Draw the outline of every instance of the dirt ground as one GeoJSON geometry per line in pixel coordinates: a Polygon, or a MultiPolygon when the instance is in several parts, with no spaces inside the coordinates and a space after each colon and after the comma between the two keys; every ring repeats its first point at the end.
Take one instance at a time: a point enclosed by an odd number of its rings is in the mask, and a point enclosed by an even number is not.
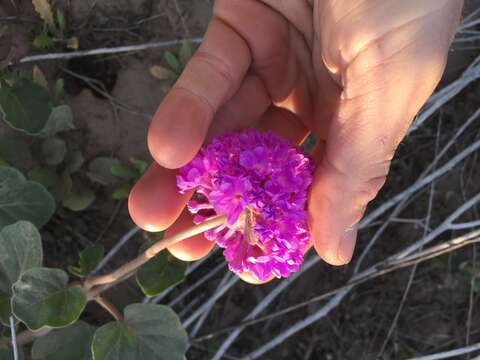
{"type": "MultiPolygon", "coordinates": [[[[397,271],[359,286],[329,315],[293,336],[262,358],[268,359],[401,359],[460,347],[480,341],[479,291],[472,291],[472,277],[464,272],[465,265],[474,263],[479,254],[477,248],[466,248],[420,265],[413,278],[408,296],[402,301],[411,273],[410,268],[397,271]],[[400,307],[398,319],[384,347],[389,330],[400,307]]],[[[151,66],[164,63],[162,50],[154,50],[120,55],[82,58],[63,62],[43,62],[38,64],[49,79],[65,77],[68,102],[73,108],[77,129],[73,135],[88,159],[104,154],[114,154],[124,160],[132,156],[150,161],[145,140],[150,118],[165,94],[166,85],[149,73],[151,66]],[[92,88],[91,83],[72,76],[68,72],[99,81],[107,93],[115,102],[92,88]]],[[[56,0],[55,6],[65,9],[72,34],[78,36],[81,50],[202,36],[211,15],[212,0],[56,0]]],[[[429,120],[427,124],[401,144],[386,186],[370,207],[374,208],[414,182],[433,158],[436,140],[440,149],[461,125],[480,105],[480,83],[472,83],[429,120]]],[[[74,262],[85,237],[91,240],[99,239],[109,248],[133,225],[127,215],[125,203],[112,201],[104,189],[97,189],[100,195],[92,208],[76,215],[64,210],[44,231],[48,265],[65,267],[74,262]]],[[[38,25],[38,20],[29,0],[2,0],[0,7],[0,69],[3,61],[19,59],[37,51],[31,47],[32,32],[38,25]]],[[[468,198],[480,190],[480,161],[477,153],[436,183],[433,196],[434,208],[429,227],[433,228],[468,198]]],[[[382,236],[367,258],[364,268],[401,249],[422,235],[431,189],[425,189],[398,217],[382,236]]],[[[239,323],[278,282],[259,287],[238,283],[214,305],[199,335],[239,323]]],[[[322,262],[308,271],[271,305],[268,311],[275,311],[341,286],[352,275],[353,265],[333,269],[322,262]]],[[[319,308],[324,303],[314,303],[305,308],[247,328],[228,351],[229,358],[239,358],[262,345],[273,336],[319,308]]],[[[455,80],[478,54],[478,49],[455,48],[452,52],[441,87],[455,80]]],[[[199,289],[193,292],[175,306],[176,312],[188,314],[191,303],[205,300],[214,292],[224,273],[220,272],[199,289]]],[[[214,268],[223,260],[218,254],[208,260],[163,301],[168,302],[214,268]]],[[[220,335],[191,348],[187,359],[210,359],[226,337],[220,335]]],[[[141,293],[133,283],[114,290],[109,295],[118,306],[141,300],[141,293]]],[[[478,124],[457,140],[451,155],[480,137],[478,124]]],[[[144,237],[139,236],[114,259],[119,263],[124,259],[132,257],[144,237]]],[[[362,250],[378,228],[378,224],[360,233],[358,249],[362,250]]],[[[89,309],[85,318],[94,324],[105,320],[94,308],[89,309]]],[[[465,10],[469,13],[479,6],[479,2],[469,1],[465,10]]],[[[478,215],[478,208],[466,215],[466,222],[478,215]]],[[[444,233],[443,240],[453,238],[457,233],[444,233]]],[[[30,71],[30,65],[18,68],[30,71]]],[[[0,132],[9,132],[1,124],[0,132]]]]}

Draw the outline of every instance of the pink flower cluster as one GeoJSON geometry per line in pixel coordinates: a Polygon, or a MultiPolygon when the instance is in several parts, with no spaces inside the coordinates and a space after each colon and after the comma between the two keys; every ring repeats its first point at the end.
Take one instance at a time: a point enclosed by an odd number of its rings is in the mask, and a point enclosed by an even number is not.
{"type": "Polygon", "coordinates": [[[194,222],[198,224],[218,215],[226,214],[228,219],[226,224],[203,233],[206,238],[217,243],[224,251],[230,270],[238,274],[248,272],[261,281],[269,279],[272,275],[278,278],[287,277],[290,273],[298,271],[310,239],[307,223],[307,193],[312,180],[312,166],[309,158],[283,140],[271,133],[250,130],[244,132],[219,136],[208,145],[202,148],[197,156],[181,169],[176,181],[181,194],[194,188],[196,192],[188,204],[188,209],[194,216],[194,222]]]}

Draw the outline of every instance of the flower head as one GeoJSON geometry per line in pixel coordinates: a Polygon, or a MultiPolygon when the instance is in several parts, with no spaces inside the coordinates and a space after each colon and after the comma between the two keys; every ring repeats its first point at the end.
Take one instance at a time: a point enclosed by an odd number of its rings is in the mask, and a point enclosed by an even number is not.
{"type": "Polygon", "coordinates": [[[306,203],[308,189],[311,183],[313,169],[308,157],[299,150],[271,133],[250,130],[244,132],[219,136],[208,145],[202,148],[195,158],[181,169],[176,183],[181,193],[194,189],[195,194],[188,204],[188,209],[194,216],[194,222],[198,224],[218,215],[227,215],[227,223],[204,233],[206,238],[215,242],[224,249],[224,255],[232,271],[239,274],[247,271],[260,281],[272,277],[287,277],[290,273],[298,271],[310,239],[307,223],[306,203]]]}

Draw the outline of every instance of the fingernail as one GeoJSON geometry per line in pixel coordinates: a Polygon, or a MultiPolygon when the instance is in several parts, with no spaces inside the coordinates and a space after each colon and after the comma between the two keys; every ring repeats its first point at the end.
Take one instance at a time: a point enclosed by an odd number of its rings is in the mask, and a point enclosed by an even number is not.
{"type": "Polygon", "coordinates": [[[323,260],[330,264],[330,265],[334,265],[337,266],[342,265],[339,261],[338,254],[338,250],[336,253],[335,249],[327,249],[323,251],[323,255],[322,256],[323,260]]]}
{"type": "Polygon", "coordinates": [[[355,225],[346,230],[344,236],[341,241],[338,250],[338,258],[342,263],[346,264],[350,262],[352,258],[354,250],[356,240],[357,236],[357,226],[355,225]]]}

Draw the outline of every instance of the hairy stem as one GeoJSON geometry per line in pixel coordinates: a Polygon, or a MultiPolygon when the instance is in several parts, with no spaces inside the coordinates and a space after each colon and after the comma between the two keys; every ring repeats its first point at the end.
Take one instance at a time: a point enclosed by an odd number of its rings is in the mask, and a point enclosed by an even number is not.
{"type": "MultiPolygon", "coordinates": [[[[51,332],[53,330],[50,328],[44,327],[37,331],[26,330],[16,336],[16,344],[20,346],[21,345],[27,344],[31,342],[37,338],[40,337],[44,336],[51,332]]],[[[0,346],[7,347],[11,347],[12,343],[10,338],[3,338],[0,342],[0,346]]]]}
{"type": "Polygon", "coordinates": [[[104,309],[117,321],[121,321],[123,320],[123,316],[122,315],[116,307],[111,302],[106,299],[99,296],[98,296],[93,299],[97,303],[104,309]]]}
{"type": "Polygon", "coordinates": [[[127,278],[139,268],[166,248],[173,245],[178,242],[211,229],[219,226],[225,223],[227,218],[226,215],[222,215],[207,221],[201,224],[180,232],[167,238],[158,241],[135,259],[125,264],[116,270],[108,274],[89,278],[85,282],[83,287],[89,299],[92,299],[92,295],[98,295],[95,291],[94,287],[104,285],[117,283],[120,279],[123,280],[127,278]]]}
{"type": "MultiPolygon", "coordinates": [[[[178,242],[224,224],[227,219],[226,215],[221,215],[214,218],[164,239],[158,241],[136,258],[110,273],[105,275],[90,277],[84,283],[82,288],[86,295],[89,301],[95,301],[112,315],[117,321],[121,321],[123,317],[113,304],[103,298],[99,297],[100,293],[125,280],[132,276],[140,267],[166,248],[173,245],[178,242]]],[[[43,328],[35,332],[28,330],[21,333],[16,337],[16,344],[23,345],[32,342],[35,338],[43,336],[49,333],[53,329],[49,328],[43,328]]],[[[10,338],[5,338],[0,340],[0,346],[10,347],[12,343],[10,338]]]]}

